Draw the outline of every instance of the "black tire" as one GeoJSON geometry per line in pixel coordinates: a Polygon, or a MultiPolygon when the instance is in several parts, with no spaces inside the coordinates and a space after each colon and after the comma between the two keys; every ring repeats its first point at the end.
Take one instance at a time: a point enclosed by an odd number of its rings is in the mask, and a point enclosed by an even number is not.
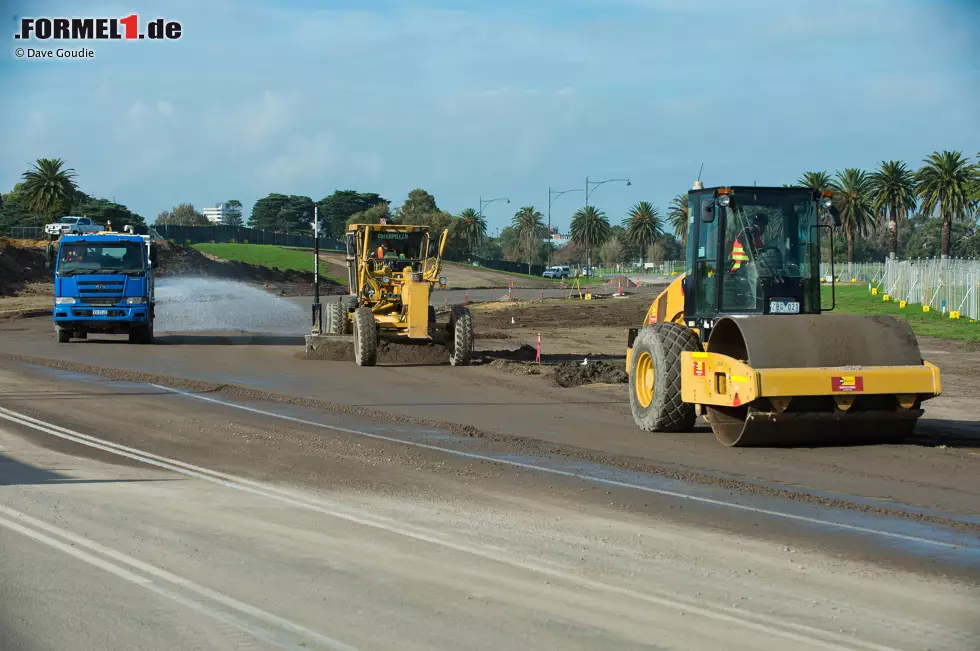
{"type": "Polygon", "coordinates": [[[461,306],[454,306],[449,323],[449,336],[448,345],[450,352],[450,365],[455,366],[461,366],[468,365],[471,360],[474,340],[472,320],[471,314],[468,308],[461,306]]]}
{"type": "Polygon", "coordinates": [[[151,323],[143,326],[135,327],[128,332],[128,343],[133,344],[147,345],[153,343],[153,328],[151,323]]]}
{"type": "Polygon", "coordinates": [[[378,335],[376,323],[372,310],[368,307],[360,307],[354,311],[353,327],[355,363],[360,366],[375,366],[377,361],[378,345],[378,335]]]}
{"type": "Polygon", "coordinates": [[[347,312],[339,302],[334,302],[325,304],[324,317],[324,333],[332,335],[343,335],[347,319],[347,312]]]}
{"type": "Polygon", "coordinates": [[[57,339],[58,343],[69,343],[71,338],[72,331],[67,329],[56,326],[56,331],[57,339]]]}
{"type": "MultiPolygon", "coordinates": [[[[681,401],[681,353],[685,351],[701,351],[700,341],[693,331],[675,323],[663,322],[640,330],[633,344],[630,363],[629,392],[631,410],[637,425],[645,431],[679,432],[692,430],[697,416],[694,405],[681,401]],[[643,369],[644,377],[640,378],[638,369],[642,358],[648,359],[652,364],[652,397],[645,406],[638,395],[642,387],[637,387],[650,381],[647,371],[643,369]]],[[[646,387],[649,396],[650,387],[646,387]]]]}
{"type": "Polygon", "coordinates": [[[428,305],[428,324],[430,328],[435,324],[436,320],[436,311],[434,305],[428,305]]]}
{"type": "Polygon", "coordinates": [[[83,340],[87,339],[87,332],[83,331],[76,331],[71,335],[75,338],[78,339],[83,340]]]}

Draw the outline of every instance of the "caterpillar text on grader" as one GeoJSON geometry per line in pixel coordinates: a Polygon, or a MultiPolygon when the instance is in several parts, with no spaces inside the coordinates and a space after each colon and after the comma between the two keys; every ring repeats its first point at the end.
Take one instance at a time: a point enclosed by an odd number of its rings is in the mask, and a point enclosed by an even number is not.
{"type": "Polygon", "coordinates": [[[370,366],[376,365],[379,340],[442,340],[447,345],[450,364],[456,366],[469,364],[473,345],[473,330],[471,314],[465,306],[454,305],[446,322],[437,322],[435,308],[429,304],[433,285],[446,286],[446,279],[440,276],[441,260],[448,232],[442,232],[436,255],[432,256],[429,228],[425,226],[396,224],[355,224],[347,227],[346,238],[349,295],[325,305],[324,328],[321,334],[329,337],[353,334],[354,355],[357,365],[370,366]]]}
{"type": "Polygon", "coordinates": [[[885,442],[900,440],[911,433],[921,413],[921,402],[941,394],[939,369],[921,358],[916,338],[907,323],[894,317],[823,314],[820,289],[820,233],[825,229],[832,240],[833,230],[817,218],[821,211],[840,223],[831,193],[799,188],[728,187],[702,188],[699,181],[689,193],[686,271],[655,299],[646,314],[643,327],[629,330],[627,365],[631,409],[637,424],[646,431],[689,431],[698,415],[705,415],[718,439],[727,446],[778,446],[800,444],[885,442]]]}

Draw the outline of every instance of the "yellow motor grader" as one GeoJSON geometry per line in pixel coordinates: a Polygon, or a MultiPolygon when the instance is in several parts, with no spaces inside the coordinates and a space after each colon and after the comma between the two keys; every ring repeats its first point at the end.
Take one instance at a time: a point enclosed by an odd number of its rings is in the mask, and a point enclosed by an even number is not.
{"type": "Polygon", "coordinates": [[[467,365],[471,359],[473,344],[472,318],[468,309],[460,305],[454,305],[446,322],[437,322],[435,308],[429,304],[433,286],[446,287],[446,278],[440,276],[441,260],[448,233],[443,231],[434,256],[428,226],[396,224],[353,224],[348,227],[346,234],[346,258],[348,271],[349,295],[325,305],[323,335],[353,335],[354,355],[356,363],[361,366],[374,366],[377,361],[379,339],[393,340],[442,340],[447,347],[450,364],[454,366],[467,365]]]}
{"type": "Polygon", "coordinates": [[[913,431],[924,401],[941,394],[940,369],[921,358],[917,341],[907,322],[893,317],[822,314],[835,308],[835,293],[831,276],[831,306],[821,306],[820,248],[821,232],[826,232],[833,246],[833,229],[822,216],[840,225],[832,194],[803,188],[728,187],[702,188],[699,181],[689,193],[686,270],[653,301],[640,328],[630,329],[626,354],[631,409],[637,426],[648,431],[690,431],[699,415],[705,416],[719,441],[728,446],[772,446],[900,441],[913,431]]]}

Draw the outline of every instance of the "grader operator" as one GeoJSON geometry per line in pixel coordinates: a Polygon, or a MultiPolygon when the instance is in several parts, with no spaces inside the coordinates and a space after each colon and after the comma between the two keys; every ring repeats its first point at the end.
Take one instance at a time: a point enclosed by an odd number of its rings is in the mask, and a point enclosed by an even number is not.
{"type": "Polygon", "coordinates": [[[840,225],[832,194],[803,188],[719,187],[706,189],[696,186],[689,193],[686,271],[652,302],[641,327],[629,330],[627,357],[631,411],[638,426],[647,431],[689,431],[698,415],[705,415],[719,441],[728,446],[772,446],[829,442],[854,443],[901,440],[913,431],[924,401],[941,394],[939,369],[921,358],[917,342],[907,322],[891,317],[823,314],[834,308],[833,283],[829,307],[821,306],[820,250],[821,232],[827,233],[832,249],[833,231],[821,215],[840,225]]]}

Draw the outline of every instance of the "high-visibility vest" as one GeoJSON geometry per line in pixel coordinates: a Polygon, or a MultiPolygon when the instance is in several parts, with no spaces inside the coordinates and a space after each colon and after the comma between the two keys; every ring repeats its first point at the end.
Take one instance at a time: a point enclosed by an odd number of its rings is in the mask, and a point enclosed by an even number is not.
{"type": "MultiPolygon", "coordinates": [[[[740,269],[743,263],[748,263],[750,259],[743,246],[741,240],[743,234],[748,234],[749,229],[746,229],[735,238],[731,253],[731,258],[734,263],[732,267],[732,271],[740,269]]],[[[753,237],[753,243],[756,248],[761,248],[762,244],[761,238],[757,230],[751,229],[753,237]]]]}
{"type": "Polygon", "coordinates": [[[377,250],[377,255],[378,259],[380,259],[384,258],[384,250],[382,246],[379,246],[377,250]]]}

